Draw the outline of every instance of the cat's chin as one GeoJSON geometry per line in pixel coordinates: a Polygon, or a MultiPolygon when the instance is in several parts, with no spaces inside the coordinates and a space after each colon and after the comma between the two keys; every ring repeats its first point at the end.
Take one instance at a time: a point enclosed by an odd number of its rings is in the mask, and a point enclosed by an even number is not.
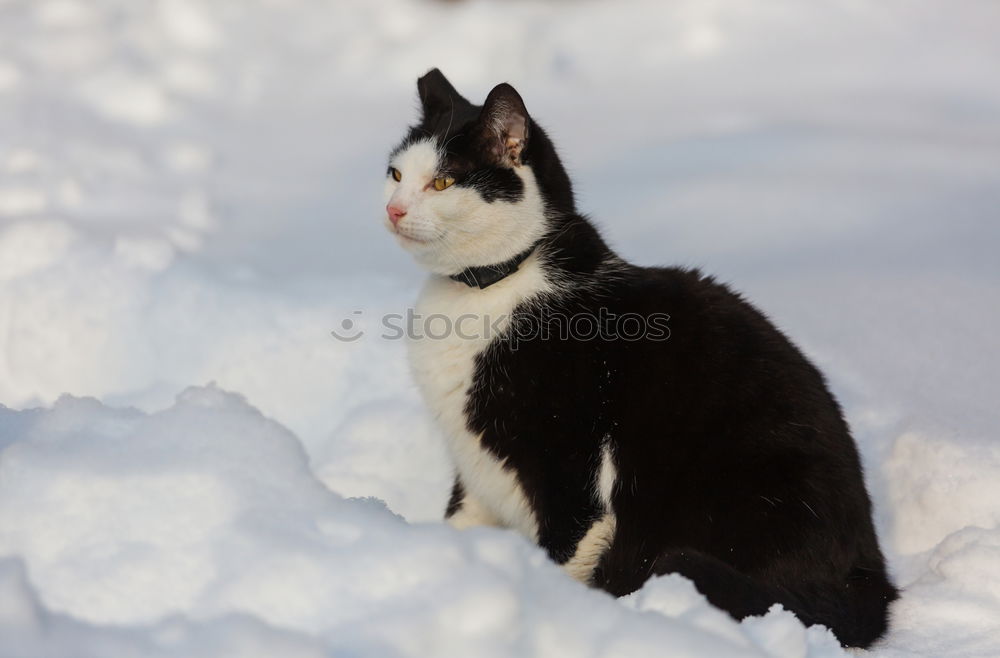
{"type": "Polygon", "coordinates": [[[465,266],[460,264],[458,260],[450,253],[439,245],[424,243],[410,243],[404,246],[420,267],[432,274],[448,277],[461,272],[465,266]]]}
{"type": "Polygon", "coordinates": [[[453,259],[443,252],[441,245],[435,241],[410,236],[400,232],[392,231],[397,242],[416,262],[422,268],[432,273],[449,276],[462,268],[455,269],[453,259]]]}
{"type": "Polygon", "coordinates": [[[404,248],[413,245],[425,245],[429,243],[429,240],[411,236],[396,231],[395,235],[400,244],[404,246],[404,248]]]}

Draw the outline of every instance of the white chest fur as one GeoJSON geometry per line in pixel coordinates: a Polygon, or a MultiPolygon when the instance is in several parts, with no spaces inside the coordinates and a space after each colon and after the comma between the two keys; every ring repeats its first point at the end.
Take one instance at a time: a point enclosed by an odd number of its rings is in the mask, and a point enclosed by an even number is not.
{"type": "Polygon", "coordinates": [[[468,496],[472,497],[504,525],[516,529],[536,542],[539,529],[531,507],[513,471],[480,445],[480,436],[469,431],[465,410],[468,392],[473,381],[476,357],[498,336],[486,332],[485,327],[505,328],[511,312],[518,304],[550,289],[534,254],[515,273],[483,290],[472,288],[444,277],[432,276],[422,291],[416,307],[416,337],[409,344],[410,362],[417,382],[444,435],[468,496]]]}

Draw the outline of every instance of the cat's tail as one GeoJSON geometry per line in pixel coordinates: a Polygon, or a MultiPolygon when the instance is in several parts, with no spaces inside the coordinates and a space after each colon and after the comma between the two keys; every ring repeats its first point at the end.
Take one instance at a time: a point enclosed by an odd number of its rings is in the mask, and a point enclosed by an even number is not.
{"type": "Polygon", "coordinates": [[[710,603],[724,610],[738,620],[751,615],[763,615],[776,601],[792,612],[806,625],[821,624],[831,629],[841,643],[846,646],[866,648],[883,635],[888,625],[888,606],[899,594],[881,569],[857,569],[842,583],[808,582],[794,588],[779,587],[759,582],[720,560],[697,551],[677,550],[663,554],[657,559],[653,570],[655,574],[678,573],[691,579],[710,603]]]}

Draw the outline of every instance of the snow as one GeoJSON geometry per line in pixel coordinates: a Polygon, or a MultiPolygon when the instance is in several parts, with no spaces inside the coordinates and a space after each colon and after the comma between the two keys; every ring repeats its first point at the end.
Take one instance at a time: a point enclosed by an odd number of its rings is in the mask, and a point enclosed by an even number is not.
{"type": "Polygon", "coordinates": [[[512,533],[486,528],[461,532],[439,523],[409,524],[375,499],[346,499],[330,491],[312,473],[301,443],[286,429],[261,414],[238,395],[211,386],[184,390],[170,408],[154,413],[110,408],[91,398],[62,397],[48,410],[2,411],[0,430],[19,439],[5,448],[0,473],[0,554],[18,556],[0,561],[0,621],[9,655],[53,655],[82,648],[96,654],[107,641],[124,645],[104,656],[133,655],[151,643],[155,655],[185,655],[205,643],[254,644],[254,655],[289,655],[509,656],[518,655],[575,656],[659,655],[665,642],[673,645],[672,655],[840,655],[839,645],[824,628],[806,630],[789,614],[778,608],[744,628],[708,605],[687,580],[665,579],[623,604],[571,580],[536,547],[512,533]]]}
{"type": "Polygon", "coordinates": [[[1000,118],[998,11],[990,0],[948,6],[925,0],[740,3],[624,1],[611,3],[247,0],[0,1],[0,405],[0,562],[0,656],[427,656],[844,655],[824,628],[805,628],[780,608],[738,625],[706,604],[686,579],[668,575],[620,602],[581,587],[513,533],[485,528],[459,533],[438,523],[451,473],[443,447],[408,375],[403,342],[380,338],[380,317],[412,304],[422,275],[378,224],[385,155],[415,113],[415,76],[436,65],[474,100],[500,80],[513,81],[562,151],[583,207],[633,262],[697,265],[731,282],[768,312],[825,370],[856,432],[875,504],[877,527],[904,597],[893,608],[893,628],[875,656],[1000,656],[1000,458],[996,338],[1000,301],[1000,118]],[[366,335],[350,343],[330,336],[348,319],[366,335]]]}

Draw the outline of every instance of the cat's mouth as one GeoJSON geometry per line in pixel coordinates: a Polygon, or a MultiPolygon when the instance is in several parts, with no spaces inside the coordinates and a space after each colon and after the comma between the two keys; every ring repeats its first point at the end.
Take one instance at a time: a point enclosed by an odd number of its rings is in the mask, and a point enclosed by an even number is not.
{"type": "Polygon", "coordinates": [[[408,243],[421,244],[426,244],[429,240],[411,235],[397,229],[394,231],[395,235],[403,241],[408,243]]]}

